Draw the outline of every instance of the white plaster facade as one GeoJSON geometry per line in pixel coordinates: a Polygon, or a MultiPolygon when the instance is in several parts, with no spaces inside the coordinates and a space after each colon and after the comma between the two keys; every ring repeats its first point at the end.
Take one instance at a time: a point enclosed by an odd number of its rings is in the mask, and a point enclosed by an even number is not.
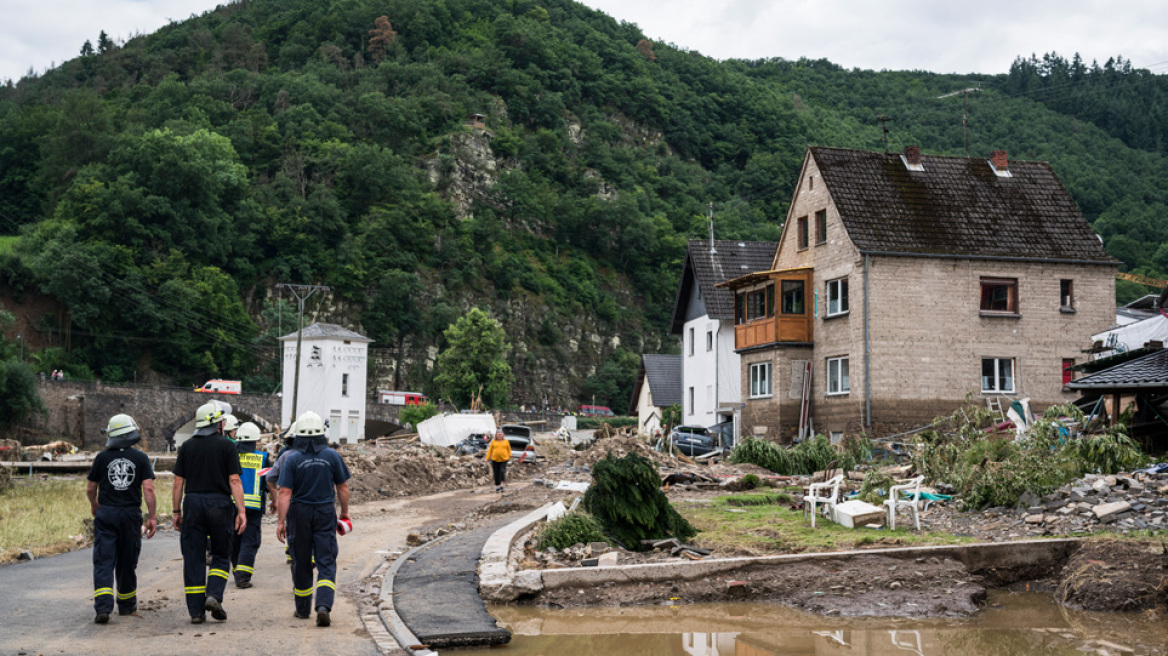
{"type": "Polygon", "coordinates": [[[687,425],[711,426],[716,423],[732,419],[741,401],[740,356],[734,351],[734,331],[733,322],[714,319],[704,314],[685,322],[682,337],[682,422],[687,425]]]}
{"type": "MultiPolygon", "coordinates": [[[[355,443],[364,438],[367,376],[368,346],[372,340],[341,327],[329,324],[314,324],[303,329],[300,363],[300,375],[295,414],[299,415],[311,409],[330,423],[327,432],[330,443],[355,443]]],[[[279,339],[283,342],[283,388],[281,424],[287,427],[293,420],[293,391],[295,384],[297,334],[292,333],[279,339]]]]}
{"type": "Polygon", "coordinates": [[[662,409],[654,405],[653,399],[649,384],[641,385],[641,390],[636,403],[635,412],[638,418],[638,431],[642,433],[652,434],[661,428],[661,417],[662,409]]]}

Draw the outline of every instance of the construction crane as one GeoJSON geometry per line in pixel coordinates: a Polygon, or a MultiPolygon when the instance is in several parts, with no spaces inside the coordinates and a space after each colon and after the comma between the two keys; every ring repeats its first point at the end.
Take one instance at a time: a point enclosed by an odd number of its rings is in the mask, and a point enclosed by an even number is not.
{"type": "Polygon", "coordinates": [[[1151,287],[1163,289],[1168,286],[1168,280],[1157,279],[1142,275],[1129,273],[1117,272],[1115,275],[1116,279],[1124,280],[1140,284],[1151,287]]]}

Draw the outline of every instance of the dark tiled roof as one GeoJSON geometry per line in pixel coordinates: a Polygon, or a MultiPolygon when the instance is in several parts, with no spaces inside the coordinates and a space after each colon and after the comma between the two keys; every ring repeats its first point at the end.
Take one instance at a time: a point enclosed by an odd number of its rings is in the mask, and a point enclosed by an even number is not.
{"type": "Polygon", "coordinates": [[[849,235],[860,251],[1094,261],[1112,261],[1050,165],[1044,162],[1009,161],[1010,177],[998,177],[986,159],[921,155],[922,171],[908,171],[899,154],[892,155],[847,149],[816,147],[810,149],[849,235]]]}
{"type": "Polygon", "coordinates": [[[1074,381],[1069,384],[1069,388],[1101,391],[1146,388],[1168,388],[1168,349],[1160,349],[1141,357],[1125,362],[1074,381]]]}
{"type": "MultiPolygon", "coordinates": [[[[334,338],[352,341],[373,342],[373,340],[336,324],[314,323],[314,324],[304,327],[302,331],[302,338],[306,339],[315,338],[334,338]]],[[[297,331],[293,332],[280,338],[281,341],[294,340],[297,338],[297,331]]]]}
{"type": "Polygon", "coordinates": [[[641,365],[630,402],[629,413],[634,415],[643,384],[648,384],[655,407],[667,407],[675,404],[680,405],[682,401],[681,355],[643,354],[641,365]]]}
{"type": "Polygon", "coordinates": [[[771,269],[778,244],[774,242],[740,241],[736,240],[715,240],[715,253],[710,253],[710,240],[690,240],[672,318],[672,333],[679,334],[685,321],[686,306],[693,284],[697,285],[709,316],[717,320],[733,319],[733,294],[727,289],[716,289],[715,285],[752,272],[771,269]]]}

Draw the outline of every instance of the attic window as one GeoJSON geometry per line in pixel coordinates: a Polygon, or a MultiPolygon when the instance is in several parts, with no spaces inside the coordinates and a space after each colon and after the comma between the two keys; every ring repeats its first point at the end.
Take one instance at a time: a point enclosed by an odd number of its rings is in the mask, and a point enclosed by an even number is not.
{"type": "Polygon", "coordinates": [[[980,310],[983,314],[1018,315],[1018,287],[1016,279],[1008,278],[993,278],[983,277],[980,281],[981,292],[980,301],[980,310]]]}

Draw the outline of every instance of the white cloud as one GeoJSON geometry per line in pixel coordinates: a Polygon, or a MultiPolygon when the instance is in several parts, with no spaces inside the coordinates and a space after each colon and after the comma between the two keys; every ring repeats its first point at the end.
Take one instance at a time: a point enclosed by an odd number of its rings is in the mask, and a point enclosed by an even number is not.
{"type": "MultiPolygon", "coordinates": [[[[1006,71],[1015,56],[1056,51],[1068,57],[1079,51],[1087,62],[1122,54],[1140,68],[1168,62],[1168,39],[1163,38],[1163,26],[1168,24],[1168,4],[1159,0],[1129,0],[1120,7],[1102,0],[989,0],[973,4],[918,0],[674,0],[583,0],[622,21],[637,23],[652,40],[673,43],[718,58],[825,58],[849,68],[997,73],[1006,71]]],[[[166,24],[213,8],[223,0],[6,0],[0,32],[0,79],[20,77],[31,67],[38,71],[76,56],[85,40],[95,41],[101,29],[116,38],[151,32],[166,24]]]]}

